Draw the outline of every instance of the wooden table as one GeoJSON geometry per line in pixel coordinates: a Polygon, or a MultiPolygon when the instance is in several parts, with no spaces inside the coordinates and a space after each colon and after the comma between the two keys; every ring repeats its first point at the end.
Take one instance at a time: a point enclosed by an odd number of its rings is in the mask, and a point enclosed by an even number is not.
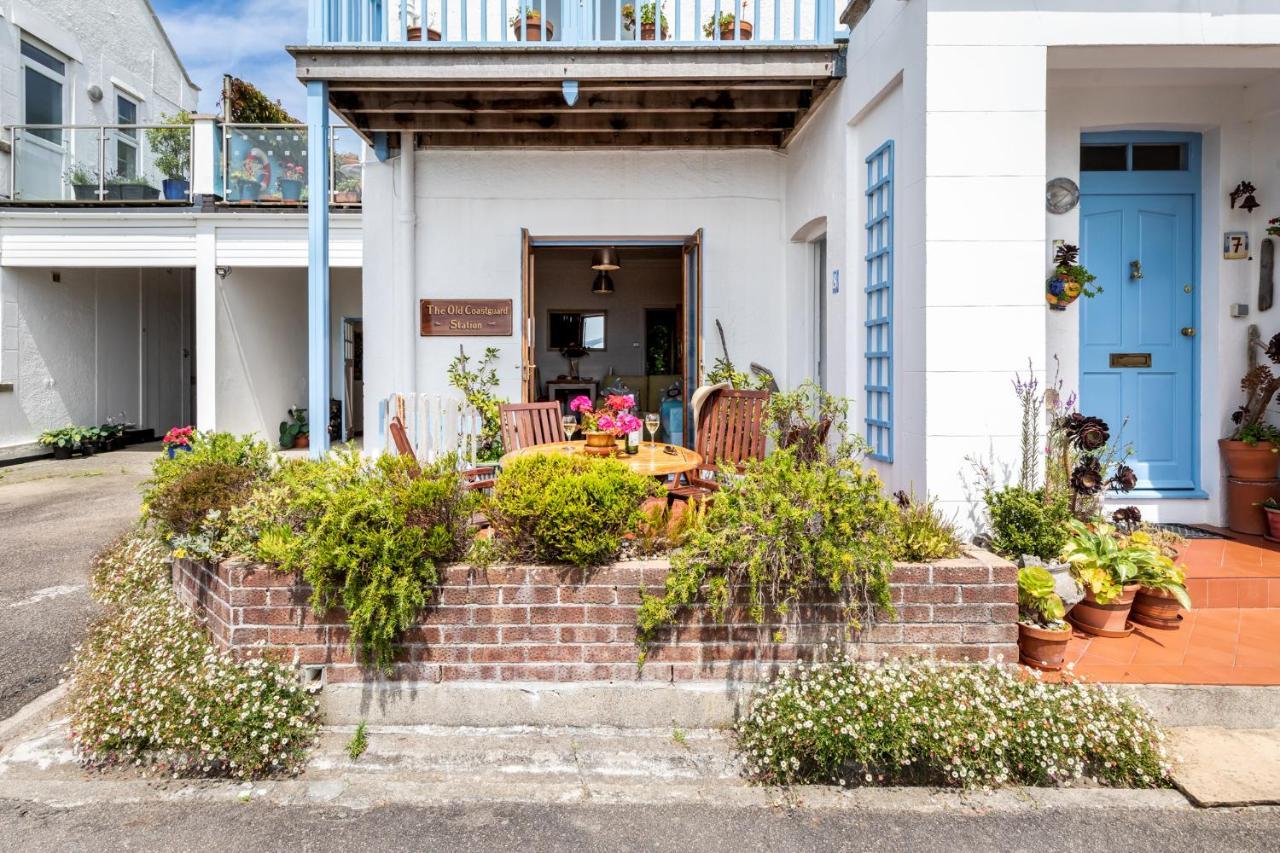
{"type": "MultiPolygon", "coordinates": [[[[625,463],[636,473],[658,477],[664,477],[693,470],[702,464],[702,457],[696,452],[679,446],[650,442],[641,442],[636,455],[627,455],[621,450],[615,458],[625,463]],[[673,447],[675,454],[664,452],[665,447],[673,447]]],[[[562,441],[528,447],[507,453],[500,458],[500,465],[504,466],[517,459],[540,454],[583,454],[586,441],[562,441]]]]}

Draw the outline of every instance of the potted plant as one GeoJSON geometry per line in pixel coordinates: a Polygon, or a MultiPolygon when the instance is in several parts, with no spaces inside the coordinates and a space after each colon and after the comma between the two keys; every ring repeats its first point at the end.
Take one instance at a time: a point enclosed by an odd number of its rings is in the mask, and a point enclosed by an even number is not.
{"type": "Polygon", "coordinates": [[[255,158],[250,157],[245,159],[241,169],[232,171],[229,177],[236,190],[238,200],[244,202],[255,202],[259,200],[262,188],[261,181],[261,166],[255,158]]]}
{"type": "Polygon", "coordinates": [[[150,185],[149,180],[144,176],[139,175],[127,177],[118,175],[112,177],[107,184],[113,191],[108,197],[124,201],[147,201],[160,199],[160,190],[150,185]]]}
{"type": "Polygon", "coordinates": [[[184,109],[171,116],[162,116],[161,120],[166,126],[147,129],[147,138],[155,159],[155,167],[164,177],[162,184],[163,196],[166,200],[181,201],[188,199],[190,187],[189,176],[191,148],[191,114],[184,109]]]}
{"type": "Polygon", "coordinates": [[[279,432],[280,436],[279,441],[281,448],[285,449],[309,447],[309,427],[307,409],[295,406],[288,410],[289,419],[281,422],[279,432]]]}
{"type": "Polygon", "coordinates": [[[38,440],[40,445],[51,448],[55,459],[68,459],[75,451],[79,450],[82,436],[81,429],[71,425],[62,428],[43,432],[38,440]]]}
{"type": "Polygon", "coordinates": [[[1280,483],[1276,479],[1280,456],[1280,430],[1264,421],[1267,409],[1280,389],[1280,380],[1268,364],[1254,364],[1254,350],[1261,351],[1272,364],[1280,364],[1280,334],[1274,335],[1264,346],[1254,333],[1249,342],[1251,366],[1240,382],[1246,398],[1243,403],[1232,415],[1233,428],[1227,437],[1219,440],[1220,453],[1227,478],[1226,495],[1229,527],[1238,532],[1260,535],[1267,529],[1260,505],[1270,497],[1280,497],[1280,483]]]}
{"type": "MultiPolygon", "coordinates": [[[[733,12],[724,12],[717,19],[714,13],[708,21],[704,24],[703,31],[705,37],[711,39],[718,33],[720,41],[735,41],[735,24],[736,26],[736,40],[740,41],[751,40],[753,32],[753,26],[750,22],[738,20],[733,12]]],[[[742,7],[744,11],[747,7],[747,2],[744,0],[742,7]]]]}
{"type": "Polygon", "coordinates": [[[1174,562],[1172,548],[1167,554],[1150,534],[1143,530],[1136,530],[1128,535],[1128,547],[1146,551],[1153,559],[1138,561],[1135,581],[1141,585],[1135,597],[1131,615],[1132,621],[1148,627],[1163,629],[1178,629],[1182,619],[1180,609],[1191,610],[1192,604],[1185,587],[1185,571],[1174,562]]]}
{"type": "Polygon", "coordinates": [[[530,6],[518,7],[516,13],[509,18],[509,23],[517,40],[536,41],[552,41],[554,34],[554,27],[550,21],[542,22],[541,12],[530,6]]]}
{"type": "Polygon", "coordinates": [[[99,443],[100,449],[107,451],[120,449],[123,445],[124,425],[109,421],[96,428],[99,434],[99,443]]]}
{"type": "Polygon", "coordinates": [[[1071,627],[1065,620],[1066,608],[1062,599],[1055,590],[1054,576],[1044,566],[1030,565],[1019,570],[1018,579],[1019,621],[1019,659],[1022,664],[1041,670],[1056,671],[1062,668],[1067,645],[1071,637],[1071,627]]]}
{"type": "MultiPolygon", "coordinates": [[[[415,24],[407,27],[407,41],[422,41],[423,29],[420,24],[415,24]]],[[[431,24],[427,27],[427,37],[429,41],[441,41],[441,34],[439,30],[435,28],[435,13],[433,11],[431,24]]]]}
{"type": "MultiPolygon", "coordinates": [[[[667,40],[669,31],[669,22],[665,15],[665,5],[659,10],[655,2],[642,3],[640,9],[640,40],[655,40],[657,34],[656,30],[655,15],[660,15],[661,21],[661,40],[667,40]]],[[[635,31],[635,7],[631,4],[626,4],[620,9],[625,29],[629,31],[635,31]]]]}
{"type": "Polygon", "coordinates": [[[1052,310],[1064,310],[1082,295],[1090,299],[1102,291],[1102,287],[1091,286],[1097,278],[1078,262],[1079,247],[1071,244],[1062,244],[1056,251],[1054,260],[1055,270],[1046,283],[1046,298],[1052,310]]]}
{"type": "Polygon", "coordinates": [[[360,173],[350,174],[339,171],[335,179],[334,204],[360,204],[362,184],[360,173]]]}
{"type": "Polygon", "coordinates": [[[1266,532],[1262,535],[1270,541],[1280,542],[1280,501],[1273,497],[1269,497],[1258,505],[1264,510],[1266,522],[1266,532]]]}
{"type": "Polygon", "coordinates": [[[1070,532],[1062,557],[1071,565],[1071,573],[1084,589],[1084,598],[1071,609],[1068,619],[1081,631],[1099,636],[1124,636],[1133,631],[1128,619],[1136,595],[1143,584],[1151,584],[1153,589],[1169,589],[1170,585],[1161,580],[1167,558],[1145,541],[1118,534],[1113,526],[1100,522],[1088,525],[1074,519],[1067,524],[1070,532]]]}
{"type": "Polygon", "coordinates": [[[593,455],[613,456],[617,449],[616,440],[642,428],[641,421],[630,412],[635,406],[634,396],[628,395],[608,395],[603,406],[597,409],[589,397],[581,395],[570,401],[570,409],[579,415],[580,428],[586,438],[586,452],[593,455]]]}
{"type": "Polygon", "coordinates": [[[191,452],[194,433],[194,428],[189,426],[171,428],[163,438],[163,448],[169,458],[173,459],[178,452],[191,452]]]}
{"type": "Polygon", "coordinates": [[[64,181],[73,188],[74,198],[79,201],[91,200],[98,200],[99,177],[97,171],[80,163],[76,163],[68,169],[64,175],[64,181]]]}
{"type": "Polygon", "coordinates": [[[278,184],[282,198],[286,201],[300,201],[306,176],[305,167],[291,162],[284,162],[282,174],[278,180],[278,184]]]}

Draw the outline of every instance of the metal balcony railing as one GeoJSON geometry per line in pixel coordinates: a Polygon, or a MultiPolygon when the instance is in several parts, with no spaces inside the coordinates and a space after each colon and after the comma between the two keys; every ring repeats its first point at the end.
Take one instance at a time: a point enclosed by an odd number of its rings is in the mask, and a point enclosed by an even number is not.
{"type": "Polygon", "coordinates": [[[10,182],[13,200],[28,202],[57,202],[112,203],[172,201],[191,202],[191,167],[194,142],[192,125],[149,124],[115,125],[19,125],[10,127],[10,182]]]}
{"type": "Polygon", "coordinates": [[[481,47],[525,45],[544,42],[559,45],[627,45],[646,46],[693,45],[739,46],[745,44],[833,44],[836,19],[835,0],[649,0],[409,0],[311,0],[309,42],[314,45],[346,45],[398,43],[407,46],[481,47]]]}
{"type": "MultiPolygon", "coordinates": [[[[225,201],[242,204],[305,205],[308,201],[309,156],[308,151],[308,127],[301,124],[223,124],[220,193],[225,201]]],[[[362,199],[363,146],[358,136],[344,125],[330,128],[329,167],[330,204],[359,205],[362,199]]]]}

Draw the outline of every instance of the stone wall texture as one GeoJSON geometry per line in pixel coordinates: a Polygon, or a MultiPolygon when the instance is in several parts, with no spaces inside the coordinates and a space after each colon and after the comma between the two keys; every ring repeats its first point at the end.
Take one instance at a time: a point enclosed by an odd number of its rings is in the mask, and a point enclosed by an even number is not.
{"type": "Polygon", "coordinates": [[[829,603],[808,603],[793,610],[783,642],[776,642],[744,612],[730,612],[723,623],[692,613],[652,650],[643,668],[638,667],[635,620],[642,590],[659,591],[669,568],[665,561],[626,562],[589,571],[547,566],[448,567],[435,604],[423,611],[417,625],[407,633],[390,674],[363,668],[350,650],[344,611],[316,614],[308,604],[310,589],[304,583],[271,567],[228,560],[215,565],[175,559],[172,575],[177,596],[206,621],[216,646],[242,656],[264,654],[298,666],[321,666],[329,683],[369,680],[558,682],[760,680],[787,663],[821,654],[822,644],[842,644],[856,657],[924,655],[954,661],[1016,660],[1016,568],[986,552],[972,551],[962,558],[931,564],[897,564],[891,580],[897,619],[880,621],[848,640],[840,606],[829,603]]]}

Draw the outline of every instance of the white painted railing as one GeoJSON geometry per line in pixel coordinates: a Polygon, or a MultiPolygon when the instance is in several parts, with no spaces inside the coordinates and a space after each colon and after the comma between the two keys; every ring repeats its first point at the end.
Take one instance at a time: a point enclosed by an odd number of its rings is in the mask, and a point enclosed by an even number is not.
{"type": "Polygon", "coordinates": [[[390,418],[400,416],[418,460],[429,464],[448,454],[456,454],[460,466],[467,467],[475,464],[483,423],[478,411],[459,398],[412,393],[406,394],[396,393],[379,402],[379,433],[384,437],[383,451],[396,452],[389,431],[390,418]]]}

